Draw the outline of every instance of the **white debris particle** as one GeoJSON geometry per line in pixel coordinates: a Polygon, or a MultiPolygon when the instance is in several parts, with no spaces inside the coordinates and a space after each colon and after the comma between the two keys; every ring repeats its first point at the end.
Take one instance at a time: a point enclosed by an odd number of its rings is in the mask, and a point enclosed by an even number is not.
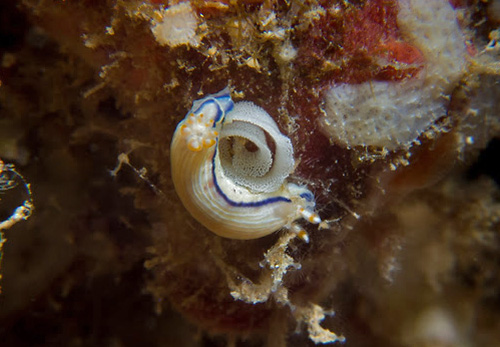
{"type": "Polygon", "coordinates": [[[293,313],[299,323],[305,323],[307,327],[309,338],[316,344],[328,344],[336,342],[342,343],[346,340],[344,336],[340,336],[325,328],[321,327],[321,323],[325,318],[326,314],[333,315],[333,312],[325,312],[321,306],[314,304],[310,304],[296,308],[293,313]]]}
{"type": "Polygon", "coordinates": [[[189,1],[183,2],[155,12],[155,19],[152,20],[152,25],[151,30],[159,44],[174,47],[182,45],[189,45],[195,47],[199,46],[202,38],[196,33],[199,23],[199,19],[193,10],[189,1]]]}
{"type": "MultiPolygon", "coordinates": [[[[292,257],[286,253],[291,241],[296,237],[295,233],[290,232],[282,235],[276,244],[267,251],[264,259],[260,265],[263,268],[267,268],[271,271],[264,271],[258,284],[246,279],[237,284],[233,279],[229,278],[229,286],[231,290],[231,294],[236,300],[240,300],[253,304],[267,301],[271,296],[279,303],[284,304],[288,304],[288,290],[284,287],[283,278],[289,270],[300,269],[300,264],[296,263],[292,257]]],[[[238,275],[239,279],[243,279],[242,275],[238,275]]]]}
{"type": "Polygon", "coordinates": [[[245,60],[245,64],[251,68],[252,68],[259,71],[261,68],[261,66],[259,62],[256,58],[252,57],[250,57],[245,60]]]}
{"type": "Polygon", "coordinates": [[[289,62],[293,60],[297,55],[297,51],[294,47],[290,42],[285,42],[282,46],[279,53],[279,56],[283,62],[289,62]]]}

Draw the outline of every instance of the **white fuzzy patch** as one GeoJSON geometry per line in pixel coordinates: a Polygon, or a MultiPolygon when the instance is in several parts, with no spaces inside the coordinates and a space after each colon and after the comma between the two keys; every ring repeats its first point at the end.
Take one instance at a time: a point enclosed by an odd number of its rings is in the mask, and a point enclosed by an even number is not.
{"type": "Polygon", "coordinates": [[[153,23],[151,30],[159,44],[174,47],[182,45],[189,45],[195,47],[199,46],[201,39],[196,33],[199,22],[198,18],[194,12],[189,1],[187,1],[172,6],[166,9],[163,9],[155,13],[157,18],[153,23]]]}

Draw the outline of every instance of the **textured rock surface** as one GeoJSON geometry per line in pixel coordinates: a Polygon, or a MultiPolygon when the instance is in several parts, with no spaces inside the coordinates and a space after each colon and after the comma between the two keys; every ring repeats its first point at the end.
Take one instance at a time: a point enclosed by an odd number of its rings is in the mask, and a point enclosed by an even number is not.
{"type": "Polygon", "coordinates": [[[479,1],[453,1],[456,27],[466,37],[467,67],[461,62],[450,89],[432,81],[425,82],[447,93],[446,116],[437,118],[436,128],[413,145],[397,150],[381,143],[370,147],[347,145],[325,134],[322,124],[325,94],[333,86],[386,81],[394,84],[417,78],[436,50],[416,44],[408,38],[410,28],[400,25],[398,2],[381,0],[346,2],[200,1],[167,3],[162,1],[23,1],[18,9],[13,1],[1,2],[2,36],[0,76],[1,160],[14,163],[32,185],[36,212],[27,222],[7,230],[3,249],[0,339],[10,345],[226,345],[307,345],[335,338],[328,330],[345,336],[351,346],[456,345],[490,345],[499,340],[499,222],[498,187],[484,173],[496,174],[486,166],[499,153],[478,155],[499,133],[498,47],[493,30],[498,24],[489,5],[479,1]],[[183,208],[170,181],[169,150],[173,129],[196,99],[230,85],[235,100],[248,100],[266,109],[292,141],[297,165],[291,179],[313,189],[321,217],[330,225],[323,231],[308,230],[312,241],[307,245],[280,232],[258,240],[238,241],[219,238],[203,228],[183,208]],[[177,12],[191,19],[172,21],[186,37],[175,42],[164,20],[177,12]]]}

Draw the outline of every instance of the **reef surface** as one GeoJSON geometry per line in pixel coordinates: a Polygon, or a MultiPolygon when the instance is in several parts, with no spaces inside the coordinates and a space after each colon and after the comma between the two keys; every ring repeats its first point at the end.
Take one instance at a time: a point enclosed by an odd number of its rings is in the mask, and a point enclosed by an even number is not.
{"type": "Polygon", "coordinates": [[[44,345],[307,346],[322,343],[342,343],[352,346],[488,346],[500,340],[500,230],[499,175],[493,164],[499,156],[500,118],[499,89],[500,12],[496,1],[463,0],[259,1],[194,0],[190,1],[62,1],[8,0],[0,4],[0,155],[1,221],[8,221],[16,207],[29,200],[35,207],[30,216],[1,229],[0,340],[11,346],[44,345]],[[176,126],[194,101],[229,86],[233,99],[251,101],[267,111],[294,146],[295,168],[289,180],[308,187],[316,198],[316,209],[325,223],[321,230],[304,224],[311,241],[306,243],[284,230],[256,240],[231,240],[214,235],[191,217],[178,198],[171,179],[170,144],[176,126]],[[19,189],[7,183],[14,177],[3,163],[15,164],[19,189]]]}

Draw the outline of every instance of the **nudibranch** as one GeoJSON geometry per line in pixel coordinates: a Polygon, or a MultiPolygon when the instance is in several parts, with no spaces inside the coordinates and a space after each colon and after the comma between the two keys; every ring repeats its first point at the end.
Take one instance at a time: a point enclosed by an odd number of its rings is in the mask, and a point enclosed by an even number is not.
{"type": "Polygon", "coordinates": [[[171,145],[171,158],[172,178],[176,191],[184,205],[191,215],[209,230],[220,236],[233,239],[254,239],[268,235],[284,227],[296,232],[303,240],[308,241],[308,235],[296,221],[301,218],[318,225],[322,220],[314,210],[315,206],[314,195],[307,188],[287,181],[288,177],[294,168],[293,146],[289,138],[283,135],[270,115],[263,109],[253,103],[244,101],[233,103],[228,87],[219,92],[194,101],[191,109],[176,128],[171,145]]]}

